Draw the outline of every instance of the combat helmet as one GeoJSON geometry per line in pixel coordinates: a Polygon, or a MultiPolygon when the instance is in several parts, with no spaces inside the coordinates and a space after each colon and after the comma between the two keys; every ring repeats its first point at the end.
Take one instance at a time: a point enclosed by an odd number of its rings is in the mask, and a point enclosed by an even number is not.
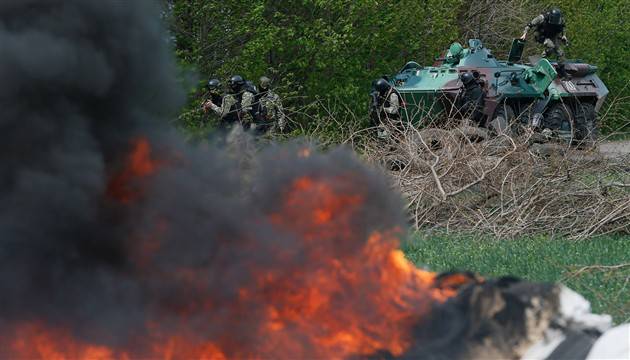
{"type": "Polygon", "coordinates": [[[229,79],[228,83],[229,87],[232,92],[236,92],[240,91],[242,87],[245,83],[245,81],[242,76],[238,75],[234,75],[229,79]]]}
{"type": "Polygon", "coordinates": [[[271,83],[271,79],[265,76],[261,76],[259,80],[260,88],[261,90],[265,90],[269,89],[271,83]]]}
{"type": "Polygon", "coordinates": [[[218,90],[221,85],[220,81],[217,79],[210,79],[207,84],[207,88],[212,91],[213,90],[218,90]]]}
{"type": "Polygon", "coordinates": [[[549,11],[548,16],[548,20],[549,24],[556,25],[561,25],[562,23],[562,15],[561,11],[557,8],[554,8],[549,11]]]}
{"type": "Polygon", "coordinates": [[[374,86],[377,91],[382,94],[384,94],[391,86],[388,82],[388,81],[383,78],[381,78],[376,81],[374,86]]]}

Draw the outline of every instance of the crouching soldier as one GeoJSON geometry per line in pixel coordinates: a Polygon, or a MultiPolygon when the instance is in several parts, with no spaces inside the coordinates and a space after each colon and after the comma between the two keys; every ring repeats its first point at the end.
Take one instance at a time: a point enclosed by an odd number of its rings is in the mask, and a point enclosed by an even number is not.
{"type": "MultiPolygon", "coordinates": [[[[222,105],[223,97],[220,90],[221,82],[217,79],[210,79],[207,84],[208,94],[208,98],[204,101],[202,105],[202,109],[204,113],[209,113],[212,109],[212,104],[222,105]]],[[[214,113],[214,111],[211,112],[214,113]]]]}
{"type": "Polygon", "coordinates": [[[285,117],[280,97],[270,89],[271,81],[268,77],[262,76],[259,80],[259,86],[260,92],[256,95],[257,111],[257,117],[256,132],[258,135],[262,135],[266,133],[271,129],[273,130],[278,129],[281,133],[285,128],[285,117]]]}
{"type": "Polygon", "coordinates": [[[546,12],[537,16],[526,26],[520,40],[526,40],[529,30],[534,28],[536,33],[535,40],[545,46],[543,57],[548,57],[551,55],[556,55],[558,60],[558,74],[565,79],[567,76],[564,66],[565,57],[562,45],[568,44],[568,40],[564,33],[565,23],[562,13],[559,9],[554,8],[546,12]]]}
{"type": "Polygon", "coordinates": [[[392,124],[398,126],[400,125],[400,109],[402,101],[401,96],[395,88],[390,85],[388,81],[383,78],[376,80],[374,85],[372,118],[375,125],[379,126],[378,134],[379,138],[385,138],[389,136],[389,134],[384,124],[392,124]]]}
{"type": "Polygon", "coordinates": [[[471,72],[466,72],[460,75],[460,79],[463,84],[463,94],[459,111],[460,111],[461,115],[469,118],[475,122],[480,126],[484,126],[484,118],[482,110],[484,105],[484,92],[479,83],[471,72]]]}

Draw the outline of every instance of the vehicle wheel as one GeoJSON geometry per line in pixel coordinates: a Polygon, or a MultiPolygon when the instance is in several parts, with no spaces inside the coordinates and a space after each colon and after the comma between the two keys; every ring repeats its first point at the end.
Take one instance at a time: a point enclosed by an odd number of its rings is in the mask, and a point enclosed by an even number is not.
{"type": "Polygon", "coordinates": [[[489,124],[489,128],[496,134],[505,134],[510,135],[512,134],[511,127],[514,121],[515,117],[514,111],[510,105],[503,103],[497,107],[491,120],[489,124]]]}
{"type": "Polygon", "coordinates": [[[584,103],[578,105],[575,112],[575,138],[578,140],[590,143],[595,142],[597,138],[596,113],[594,105],[588,103],[584,103]]]}
{"type": "Polygon", "coordinates": [[[571,125],[570,121],[571,117],[568,107],[561,103],[557,103],[552,106],[546,113],[543,122],[543,128],[548,128],[552,130],[571,130],[571,125]]]}
{"type": "Polygon", "coordinates": [[[543,124],[543,129],[546,128],[552,130],[558,139],[568,144],[572,143],[574,139],[573,128],[571,120],[573,116],[569,107],[562,103],[556,103],[546,112],[543,124]]]}

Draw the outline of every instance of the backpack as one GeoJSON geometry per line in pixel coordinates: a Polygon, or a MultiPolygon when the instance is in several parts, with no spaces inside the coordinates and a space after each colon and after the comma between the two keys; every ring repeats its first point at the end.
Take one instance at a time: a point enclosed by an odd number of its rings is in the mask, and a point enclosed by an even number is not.
{"type": "Polygon", "coordinates": [[[543,23],[539,24],[536,30],[535,40],[540,43],[544,43],[545,39],[550,38],[552,39],[559,34],[564,33],[565,24],[563,19],[562,24],[550,24],[548,18],[549,14],[545,14],[545,20],[543,23]]]}
{"type": "Polygon", "coordinates": [[[255,96],[259,93],[258,92],[256,85],[250,80],[246,80],[244,85],[243,90],[247,91],[251,93],[255,96]]]}
{"type": "Polygon", "coordinates": [[[253,102],[251,106],[250,114],[256,123],[259,111],[259,100],[258,102],[259,94],[257,88],[254,83],[250,80],[246,80],[241,91],[235,96],[237,101],[236,106],[240,114],[242,110],[242,99],[244,91],[251,93],[253,96],[253,102]]]}

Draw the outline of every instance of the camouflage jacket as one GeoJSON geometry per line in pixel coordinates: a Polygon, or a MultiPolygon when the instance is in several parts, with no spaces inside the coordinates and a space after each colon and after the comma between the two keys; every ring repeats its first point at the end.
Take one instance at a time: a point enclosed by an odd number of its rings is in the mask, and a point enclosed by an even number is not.
{"type": "Polygon", "coordinates": [[[219,117],[223,119],[227,117],[233,109],[234,106],[237,102],[236,97],[232,94],[227,94],[223,97],[221,105],[211,103],[210,107],[219,117]]]}
{"type": "Polygon", "coordinates": [[[397,93],[391,89],[389,90],[386,100],[383,104],[383,111],[388,115],[395,115],[393,116],[399,115],[399,108],[400,106],[399,97],[397,93]]]}
{"type": "Polygon", "coordinates": [[[267,122],[271,122],[277,125],[283,130],[285,123],[285,116],[283,110],[282,104],[279,96],[275,93],[269,90],[261,93],[259,99],[259,114],[262,121],[267,122]]]}
{"type": "Polygon", "coordinates": [[[540,14],[530,21],[525,28],[525,32],[527,32],[533,28],[537,32],[536,41],[543,43],[546,38],[554,40],[564,38],[561,40],[566,41],[566,37],[564,35],[564,18],[560,25],[554,25],[548,24],[546,14],[540,14]]]}
{"type": "Polygon", "coordinates": [[[254,103],[254,96],[251,92],[243,91],[240,95],[241,98],[239,111],[240,119],[243,124],[249,124],[253,123],[253,116],[252,111],[254,103]]]}
{"type": "Polygon", "coordinates": [[[221,106],[212,103],[211,109],[224,121],[229,122],[239,121],[244,124],[252,123],[253,119],[251,112],[252,112],[252,106],[254,97],[252,93],[245,91],[238,94],[228,94],[224,96],[221,106]]]}

